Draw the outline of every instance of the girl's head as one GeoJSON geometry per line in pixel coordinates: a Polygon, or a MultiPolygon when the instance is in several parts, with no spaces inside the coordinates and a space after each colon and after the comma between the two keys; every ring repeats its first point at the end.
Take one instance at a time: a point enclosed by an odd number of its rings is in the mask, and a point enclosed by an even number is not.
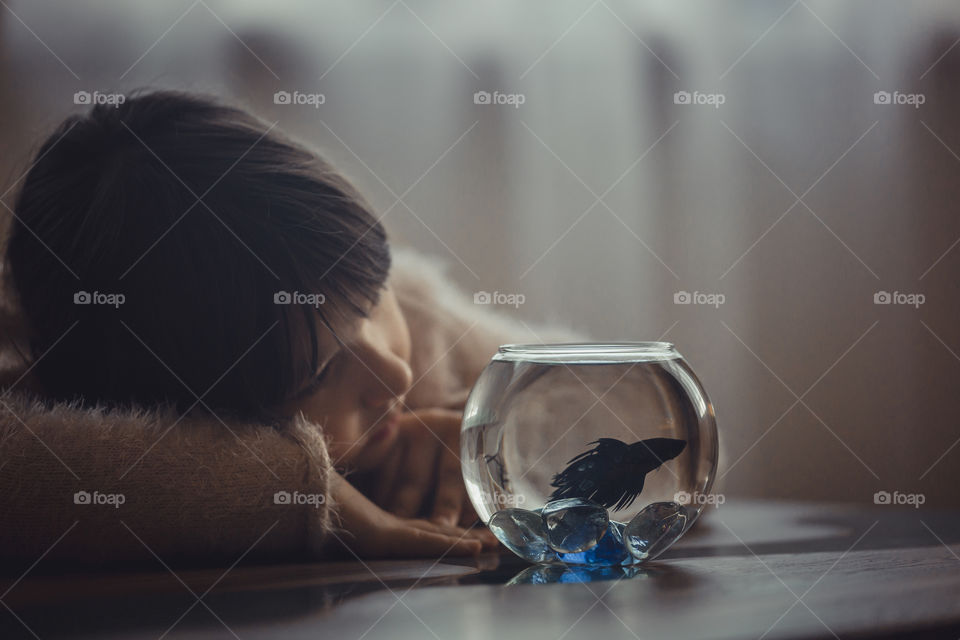
{"type": "Polygon", "coordinates": [[[129,99],[119,106],[97,105],[87,115],[68,118],[40,148],[17,197],[6,256],[8,273],[31,331],[30,354],[39,383],[53,396],[115,405],[173,403],[183,409],[196,405],[241,418],[263,418],[305,409],[351,444],[404,396],[410,384],[409,333],[386,282],[391,259],[385,232],[354,188],[324,160],[245,112],[201,97],[158,91],[129,99]]]}

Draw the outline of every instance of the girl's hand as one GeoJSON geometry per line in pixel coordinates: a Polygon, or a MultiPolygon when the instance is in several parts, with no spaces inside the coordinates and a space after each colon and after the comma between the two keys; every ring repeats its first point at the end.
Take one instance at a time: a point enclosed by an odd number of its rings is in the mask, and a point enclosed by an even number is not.
{"type": "Polygon", "coordinates": [[[372,497],[376,503],[403,518],[410,518],[423,514],[435,523],[448,526],[469,526],[477,521],[477,516],[468,499],[462,476],[460,458],[460,431],[462,416],[460,412],[443,409],[430,409],[402,414],[398,426],[398,437],[387,459],[383,462],[373,483],[372,497]]]}
{"type": "Polygon", "coordinates": [[[476,554],[485,549],[495,549],[499,543],[487,529],[468,529],[417,519],[402,518],[383,510],[368,499],[338,473],[332,473],[331,478],[331,494],[336,512],[335,523],[341,530],[330,536],[330,548],[350,552],[362,558],[439,557],[446,555],[465,555],[476,554]]]}

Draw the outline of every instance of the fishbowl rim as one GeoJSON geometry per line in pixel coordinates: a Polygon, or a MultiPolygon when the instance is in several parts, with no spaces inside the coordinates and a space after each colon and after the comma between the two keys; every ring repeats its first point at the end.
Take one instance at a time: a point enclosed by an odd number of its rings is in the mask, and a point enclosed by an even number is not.
{"type": "Polygon", "coordinates": [[[539,363],[590,364],[638,362],[683,359],[682,355],[677,351],[673,343],[661,341],[625,341],[617,342],[606,341],[602,342],[582,342],[527,344],[502,344],[490,361],[528,362],[539,363]]]}

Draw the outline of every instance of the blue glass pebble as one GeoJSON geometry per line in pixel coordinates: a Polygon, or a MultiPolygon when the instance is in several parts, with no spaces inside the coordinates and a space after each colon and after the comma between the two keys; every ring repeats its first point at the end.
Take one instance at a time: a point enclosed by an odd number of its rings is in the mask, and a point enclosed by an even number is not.
{"type": "Polygon", "coordinates": [[[543,507],[541,513],[543,527],[547,541],[552,549],[561,553],[578,553],[594,547],[607,531],[609,520],[607,510],[598,504],[578,498],[570,498],[549,502],[543,507]]]}
{"type": "Polygon", "coordinates": [[[625,527],[623,523],[610,521],[606,532],[595,546],[585,551],[576,553],[558,553],[559,558],[562,562],[574,564],[583,564],[601,566],[611,566],[631,563],[633,559],[624,542],[623,532],[625,527]]]}

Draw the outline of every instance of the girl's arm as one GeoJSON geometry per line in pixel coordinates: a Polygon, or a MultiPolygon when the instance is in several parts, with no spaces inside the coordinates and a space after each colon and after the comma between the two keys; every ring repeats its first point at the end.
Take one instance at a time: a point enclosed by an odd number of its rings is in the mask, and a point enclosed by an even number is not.
{"type": "Polygon", "coordinates": [[[213,417],[178,419],[172,411],[106,411],[64,405],[44,406],[27,393],[13,392],[0,401],[0,565],[22,571],[39,559],[53,565],[118,566],[233,562],[242,558],[305,559],[337,555],[350,558],[463,555],[494,547],[497,541],[487,531],[474,531],[396,516],[377,507],[333,470],[319,427],[299,417],[280,430],[263,425],[224,423],[213,417]]]}
{"type": "Polygon", "coordinates": [[[247,553],[250,557],[317,554],[332,526],[329,486],[332,471],[324,443],[314,426],[297,421],[281,432],[268,426],[220,422],[214,417],[178,419],[172,411],[106,411],[59,404],[45,406],[34,396],[18,391],[2,396],[0,415],[0,552],[4,565],[31,563],[45,554],[44,562],[91,565],[197,561],[235,560],[247,553]]]}

